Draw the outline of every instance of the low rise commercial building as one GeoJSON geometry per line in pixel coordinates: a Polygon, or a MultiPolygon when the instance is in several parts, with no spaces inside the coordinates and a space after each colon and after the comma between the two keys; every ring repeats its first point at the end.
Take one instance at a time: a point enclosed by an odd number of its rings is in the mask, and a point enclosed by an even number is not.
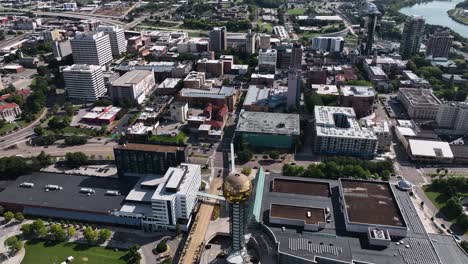
{"type": "Polygon", "coordinates": [[[117,101],[122,100],[127,100],[141,104],[146,97],[154,90],[156,84],[155,82],[154,75],[151,71],[143,70],[135,70],[126,73],[119,78],[111,82],[110,89],[109,88],[110,93],[109,95],[112,99],[117,101]]]}
{"type": "Polygon", "coordinates": [[[247,111],[264,112],[268,112],[280,106],[286,106],[287,98],[287,91],[288,91],[286,87],[270,88],[263,87],[254,85],[250,85],[245,98],[243,105],[243,109],[247,111]]]}
{"type": "Polygon", "coordinates": [[[156,91],[154,92],[160,95],[173,95],[177,93],[180,87],[181,89],[183,85],[183,80],[180,78],[165,78],[163,82],[158,85],[156,91]]]}
{"type": "Polygon", "coordinates": [[[265,112],[256,112],[246,111],[242,110],[240,114],[236,129],[236,136],[245,141],[251,147],[262,149],[278,149],[289,150],[294,149],[299,138],[300,134],[300,123],[298,114],[271,113],[265,112]]]}
{"type": "Polygon", "coordinates": [[[224,86],[220,88],[213,88],[206,90],[202,89],[198,89],[184,88],[180,91],[177,97],[179,101],[188,102],[190,106],[204,106],[210,103],[218,106],[227,105],[230,112],[234,111],[235,104],[238,99],[240,94],[240,90],[235,87],[229,86],[224,86]]]}
{"type": "Polygon", "coordinates": [[[201,59],[197,61],[197,71],[199,72],[203,72],[209,77],[221,77],[224,73],[224,65],[223,60],[215,60],[201,59]]]}
{"type": "Polygon", "coordinates": [[[398,94],[398,98],[403,105],[407,112],[410,118],[417,119],[426,119],[435,120],[439,107],[441,103],[439,99],[433,94],[431,89],[404,88],[400,88],[398,94]]]}
{"type": "Polygon", "coordinates": [[[127,144],[117,145],[114,149],[114,156],[119,176],[132,176],[136,177],[147,176],[154,176],[163,175],[170,167],[177,166],[181,163],[187,162],[188,156],[188,148],[184,146],[156,145],[150,144],[126,143],[127,144]]]}
{"type": "Polygon", "coordinates": [[[348,107],[315,106],[315,152],[322,154],[333,155],[344,155],[357,156],[367,158],[372,158],[377,150],[378,138],[372,130],[365,129],[361,127],[356,118],[355,109],[348,107]]]}
{"type": "Polygon", "coordinates": [[[452,163],[454,159],[454,156],[450,146],[447,142],[438,141],[434,140],[414,139],[408,139],[409,145],[407,151],[409,156],[412,161],[414,161],[432,164],[433,163],[452,163]]]}
{"type": "Polygon", "coordinates": [[[177,122],[184,122],[187,120],[188,116],[188,103],[186,102],[174,102],[169,106],[169,110],[171,119],[177,122]]]}
{"type": "Polygon", "coordinates": [[[121,108],[110,105],[111,106],[103,107],[95,107],[93,108],[82,117],[82,121],[90,124],[102,126],[103,125],[108,125],[112,123],[116,118],[117,114],[120,112],[121,108]]]}

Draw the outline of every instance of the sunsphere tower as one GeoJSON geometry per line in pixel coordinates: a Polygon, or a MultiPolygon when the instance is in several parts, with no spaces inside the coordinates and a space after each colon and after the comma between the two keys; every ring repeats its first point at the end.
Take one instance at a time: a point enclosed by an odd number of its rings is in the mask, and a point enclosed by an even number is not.
{"type": "Polygon", "coordinates": [[[223,190],[223,194],[229,204],[230,224],[231,246],[231,253],[227,260],[231,263],[243,263],[243,257],[246,253],[245,248],[245,227],[247,210],[246,209],[246,202],[251,194],[252,190],[252,184],[249,178],[242,174],[234,172],[224,179],[223,190]]]}

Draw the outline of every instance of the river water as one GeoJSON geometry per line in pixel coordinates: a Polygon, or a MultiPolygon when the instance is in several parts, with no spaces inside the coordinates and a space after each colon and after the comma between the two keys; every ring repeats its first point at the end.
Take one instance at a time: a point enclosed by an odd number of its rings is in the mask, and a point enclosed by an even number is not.
{"type": "Polygon", "coordinates": [[[454,8],[456,4],[464,1],[462,0],[453,0],[449,1],[435,1],[418,4],[400,9],[399,12],[400,12],[406,15],[420,15],[424,17],[427,24],[439,25],[451,28],[454,31],[465,37],[468,37],[468,26],[459,23],[453,20],[448,16],[447,11],[454,8]]]}

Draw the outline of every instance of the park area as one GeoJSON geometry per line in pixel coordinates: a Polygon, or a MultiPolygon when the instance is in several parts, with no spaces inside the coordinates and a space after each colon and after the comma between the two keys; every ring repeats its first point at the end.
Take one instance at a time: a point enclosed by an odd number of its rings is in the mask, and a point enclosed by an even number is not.
{"type": "Polygon", "coordinates": [[[304,15],[306,10],[303,8],[298,8],[294,9],[288,9],[287,13],[291,16],[295,16],[304,15]]]}
{"type": "Polygon", "coordinates": [[[25,243],[26,254],[21,264],[41,264],[60,263],[66,260],[67,257],[72,256],[74,257],[73,264],[106,264],[110,263],[115,264],[123,264],[127,263],[125,259],[126,251],[117,251],[97,246],[90,246],[83,244],[72,243],[70,242],[56,243],[52,241],[37,240],[33,240],[25,243]]]}

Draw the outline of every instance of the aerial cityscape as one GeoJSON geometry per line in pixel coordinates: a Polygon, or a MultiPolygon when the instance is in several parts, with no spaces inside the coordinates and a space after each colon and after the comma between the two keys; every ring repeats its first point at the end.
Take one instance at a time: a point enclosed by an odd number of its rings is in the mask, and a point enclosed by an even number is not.
{"type": "Polygon", "coordinates": [[[11,264],[313,264],[468,264],[468,0],[351,0],[347,1],[261,0],[56,0],[50,1],[0,0],[0,263],[11,264]]]}

